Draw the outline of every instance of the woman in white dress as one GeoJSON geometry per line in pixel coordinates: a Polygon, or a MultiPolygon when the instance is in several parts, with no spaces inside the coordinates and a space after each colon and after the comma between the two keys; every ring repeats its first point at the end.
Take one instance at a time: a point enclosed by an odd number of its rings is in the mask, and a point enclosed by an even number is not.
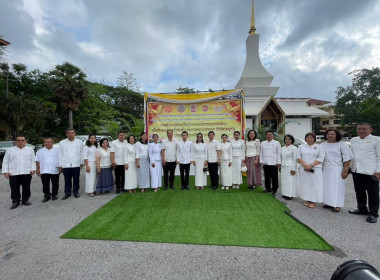
{"type": "Polygon", "coordinates": [[[96,156],[95,156],[98,145],[96,139],[96,135],[94,134],[90,134],[83,148],[83,157],[85,165],[85,192],[89,194],[90,197],[94,197],[94,196],[96,189],[96,179],[97,175],[96,162],[96,156]]]}
{"type": "Polygon", "coordinates": [[[232,145],[226,141],[228,137],[226,134],[222,134],[221,139],[222,137],[222,141],[220,144],[221,151],[220,172],[220,184],[222,185],[222,189],[224,189],[228,190],[231,185],[232,187],[232,145]]]}
{"type": "Polygon", "coordinates": [[[129,193],[133,193],[134,191],[137,187],[137,177],[136,156],[135,143],[136,141],[134,136],[130,135],[127,140],[128,143],[123,147],[124,151],[125,173],[125,178],[124,189],[128,190],[129,193]]]}
{"type": "Polygon", "coordinates": [[[148,151],[148,138],[146,133],[142,131],[141,136],[139,142],[137,143],[135,148],[136,152],[136,156],[137,178],[137,182],[138,188],[140,188],[142,193],[144,193],[146,189],[150,188],[150,165],[148,151]]]}
{"type": "Polygon", "coordinates": [[[304,144],[299,147],[297,151],[297,158],[302,167],[299,172],[299,194],[302,199],[307,201],[303,205],[310,208],[315,208],[317,202],[323,202],[323,180],[322,163],[325,157],[325,152],[323,146],[315,144],[316,139],[316,135],[313,133],[307,133],[305,136],[305,140],[307,144],[304,144]]]}
{"type": "Polygon", "coordinates": [[[242,179],[241,168],[244,163],[245,165],[245,146],[244,141],[240,139],[240,132],[236,130],[233,134],[235,138],[230,140],[230,143],[232,147],[232,183],[233,189],[239,189],[240,184],[242,184],[242,179]]]}
{"type": "Polygon", "coordinates": [[[161,189],[160,188],[162,184],[162,166],[161,149],[161,145],[158,141],[159,137],[157,134],[153,134],[152,139],[153,139],[153,143],[149,143],[149,152],[150,166],[151,184],[151,188],[153,188],[155,193],[156,192],[161,189]]]}
{"type": "Polygon", "coordinates": [[[203,171],[205,170],[203,169],[207,167],[207,145],[204,143],[203,138],[203,134],[198,132],[197,137],[197,138],[195,143],[193,143],[194,159],[193,163],[195,167],[195,185],[197,190],[202,190],[205,188],[203,187],[207,185],[207,171],[203,171]]]}
{"type": "Polygon", "coordinates": [[[110,191],[114,189],[114,183],[112,171],[112,165],[110,155],[109,143],[107,139],[104,138],[99,141],[100,148],[96,152],[96,162],[98,177],[97,176],[96,194],[108,193],[110,191]]]}
{"type": "Polygon", "coordinates": [[[245,144],[246,146],[246,154],[245,163],[247,167],[247,177],[248,189],[256,189],[261,183],[261,173],[259,161],[260,149],[261,148],[259,139],[257,139],[257,135],[256,131],[252,129],[248,131],[247,135],[247,139],[245,144]]]}
{"type": "Polygon", "coordinates": [[[293,145],[294,141],[294,137],[290,135],[286,135],[284,138],[285,147],[284,145],[281,149],[281,170],[280,168],[281,176],[281,184],[282,194],[285,199],[289,200],[297,196],[298,184],[297,161],[297,148],[293,145]]]}
{"type": "Polygon", "coordinates": [[[333,212],[339,212],[340,208],[344,206],[345,190],[345,179],[348,175],[351,160],[353,156],[349,146],[345,143],[341,141],[342,137],[338,131],[333,129],[328,129],[325,133],[325,138],[327,142],[322,143],[326,154],[323,164],[323,200],[325,204],[322,208],[331,208],[333,212]]]}

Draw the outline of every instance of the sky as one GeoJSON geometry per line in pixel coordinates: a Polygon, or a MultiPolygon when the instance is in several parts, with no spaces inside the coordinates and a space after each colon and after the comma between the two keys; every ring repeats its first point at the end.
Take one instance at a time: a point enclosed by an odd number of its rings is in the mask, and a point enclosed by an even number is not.
{"type": "MultiPolygon", "coordinates": [[[[83,69],[89,80],[114,85],[123,72],[133,73],[143,92],[173,92],[180,86],[203,90],[233,89],[241,76],[246,58],[245,42],[250,26],[251,0],[108,0],[0,0],[0,35],[10,43],[6,58],[9,63],[23,63],[31,70],[49,71],[57,65],[67,61],[83,69]]],[[[280,87],[277,97],[306,97],[334,101],[337,87],[350,85],[353,77],[347,74],[355,70],[380,66],[380,0],[255,0],[256,33],[260,34],[260,56],[264,66],[275,77],[271,86],[280,87]]]]}

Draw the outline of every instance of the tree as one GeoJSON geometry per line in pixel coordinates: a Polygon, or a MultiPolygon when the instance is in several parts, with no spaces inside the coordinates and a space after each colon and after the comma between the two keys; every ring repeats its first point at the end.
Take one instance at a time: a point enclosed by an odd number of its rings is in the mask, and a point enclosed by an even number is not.
{"type": "Polygon", "coordinates": [[[57,65],[50,73],[51,74],[52,82],[53,89],[55,93],[59,98],[63,107],[67,108],[69,113],[69,127],[72,128],[73,126],[73,111],[78,109],[79,105],[85,98],[88,92],[88,84],[86,80],[86,74],[79,69],[79,68],[68,62],[66,62],[61,65],[57,65]]]}
{"type": "Polygon", "coordinates": [[[181,84],[177,90],[176,88],[176,92],[180,94],[186,94],[195,93],[195,92],[194,88],[184,87],[182,87],[181,84]]]}
{"type": "Polygon", "coordinates": [[[119,77],[117,83],[118,87],[127,89],[127,90],[136,92],[140,92],[141,87],[137,84],[136,79],[133,73],[128,73],[127,71],[123,71],[123,75],[119,77]]]}
{"type": "Polygon", "coordinates": [[[371,122],[374,128],[378,130],[380,127],[380,112],[379,108],[380,88],[380,67],[375,67],[371,69],[356,70],[348,74],[353,76],[352,85],[345,87],[338,87],[335,93],[337,101],[336,104],[335,111],[341,118],[342,125],[351,125],[360,122],[371,122]]]}

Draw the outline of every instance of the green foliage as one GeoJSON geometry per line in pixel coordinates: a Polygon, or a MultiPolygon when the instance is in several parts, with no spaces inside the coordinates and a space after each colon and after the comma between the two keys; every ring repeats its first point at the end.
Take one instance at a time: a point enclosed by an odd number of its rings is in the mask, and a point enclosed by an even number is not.
{"type": "Polygon", "coordinates": [[[347,88],[340,87],[335,91],[337,100],[335,110],[336,114],[340,116],[343,125],[351,125],[360,122],[371,122],[374,128],[379,132],[380,125],[380,112],[378,108],[379,106],[380,90],[380,67],[369,69],[356,70],[348,74],[353,76],[352,85],[345,87],[347,88]]]}
{"type": "Polygon", "coordinates": [[[185,94],[194,93],[197,92],[193,89],[195,88],[183,87],[180,85],[178,89],[176,89],[176,92],[180,94],[185,94]]]}

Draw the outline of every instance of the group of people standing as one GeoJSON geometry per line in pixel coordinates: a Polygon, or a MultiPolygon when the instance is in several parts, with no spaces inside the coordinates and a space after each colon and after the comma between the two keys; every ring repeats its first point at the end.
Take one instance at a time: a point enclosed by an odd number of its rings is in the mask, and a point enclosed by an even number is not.
{"type": "Polygon", "coordinates": [[[173,139],[173,130],[167,130],[167,138],[159,143],[159,136],[154,133],[150,144],[146,133],[142,132],[138,141],[132,134],[125,141],[125,133],[120,132],[117,139],[108,144],[108,139],[101,139],[98,145],[95,134],[90,134],[85,144],[76,138],[75,129],[67,129],[66,134],[67,138],[60,142],[59,148],[53,148],[54,141],[50,138],[44,139],[44,147],[35,154],[32,148],[26,147],[26,139],[22,136],[16,137],[16,147],[7,150],[3,162],[3,174],[9,181],[11,189],[12,210],[22,204],[29,205],[31,179],[35,172],[41,177],[44,196],[43,202],[58,199],[58,190],[59,174],[63,173],[65,184],[64,200],[72,196],[79,198],[79,178],[81,167],[85,165],[85,192],[92,196],[112,191],[115,185],[117,194],[123,191],[134,192],[138,189],[145,193],[149,187],[156,192],[161,189],[163,176],[163,190],[174,189],[175,168],[178,164],[181,178],[181,190],[190,190],[189,183],[190,166],[194,165],[196,189],[201,190],[207,185],[207,172],[209,173],[212,189],[216,190],[220,184],[222,189],[238,189],[242,183],[242,171],[247,173],[248,189],[256,189],[261,183],[261,167],[264,171],[265,191],[276,195],[279,185],[278,173],[280,177],[282,194],[285,199],[291,199],[299,195],[305,201],[303,205],[309,208],[315,208],[317,203],[324,202],[323,208],[330,208],[337,213],[344,204],[345,188],[344,179],[352,172],[358,205],[358,209],[349,211],[350,213],[368,215],[367,221],[373,223],[377,221],[379,204],[380,158],[380,138],[371,135],[371,124],[363,123],[357,126],[358,137],[351,139],[351,149],[342,140],[341,134],[335,130],[327,130],[325,134],[326,143],[316,144],[316,135],[308,132],[305,137],[306,143],[298,148],[294,146],[294,138],[290,134],[284,137],[284,146],[274,139],[274,132],[266,131],[266,141],[259,142],[255,129],[248,131],[246,141],[241,140],[239,131],[233,132],[233,137],[229,142],[227,134],[222,134],[220,143],[212,130],[208,134],[208,140],[204,141],[202,133],[198,133],[194,143],[188,139],[188,134],[185,130],[181,134],[182,140],[173,139]],[[50,192],[50,181],[53,187],[50,192]],[[22,196],[19,190],[22,185],[22,196]],[[367,209],[367,194],[369,205],[367,209]]]}

